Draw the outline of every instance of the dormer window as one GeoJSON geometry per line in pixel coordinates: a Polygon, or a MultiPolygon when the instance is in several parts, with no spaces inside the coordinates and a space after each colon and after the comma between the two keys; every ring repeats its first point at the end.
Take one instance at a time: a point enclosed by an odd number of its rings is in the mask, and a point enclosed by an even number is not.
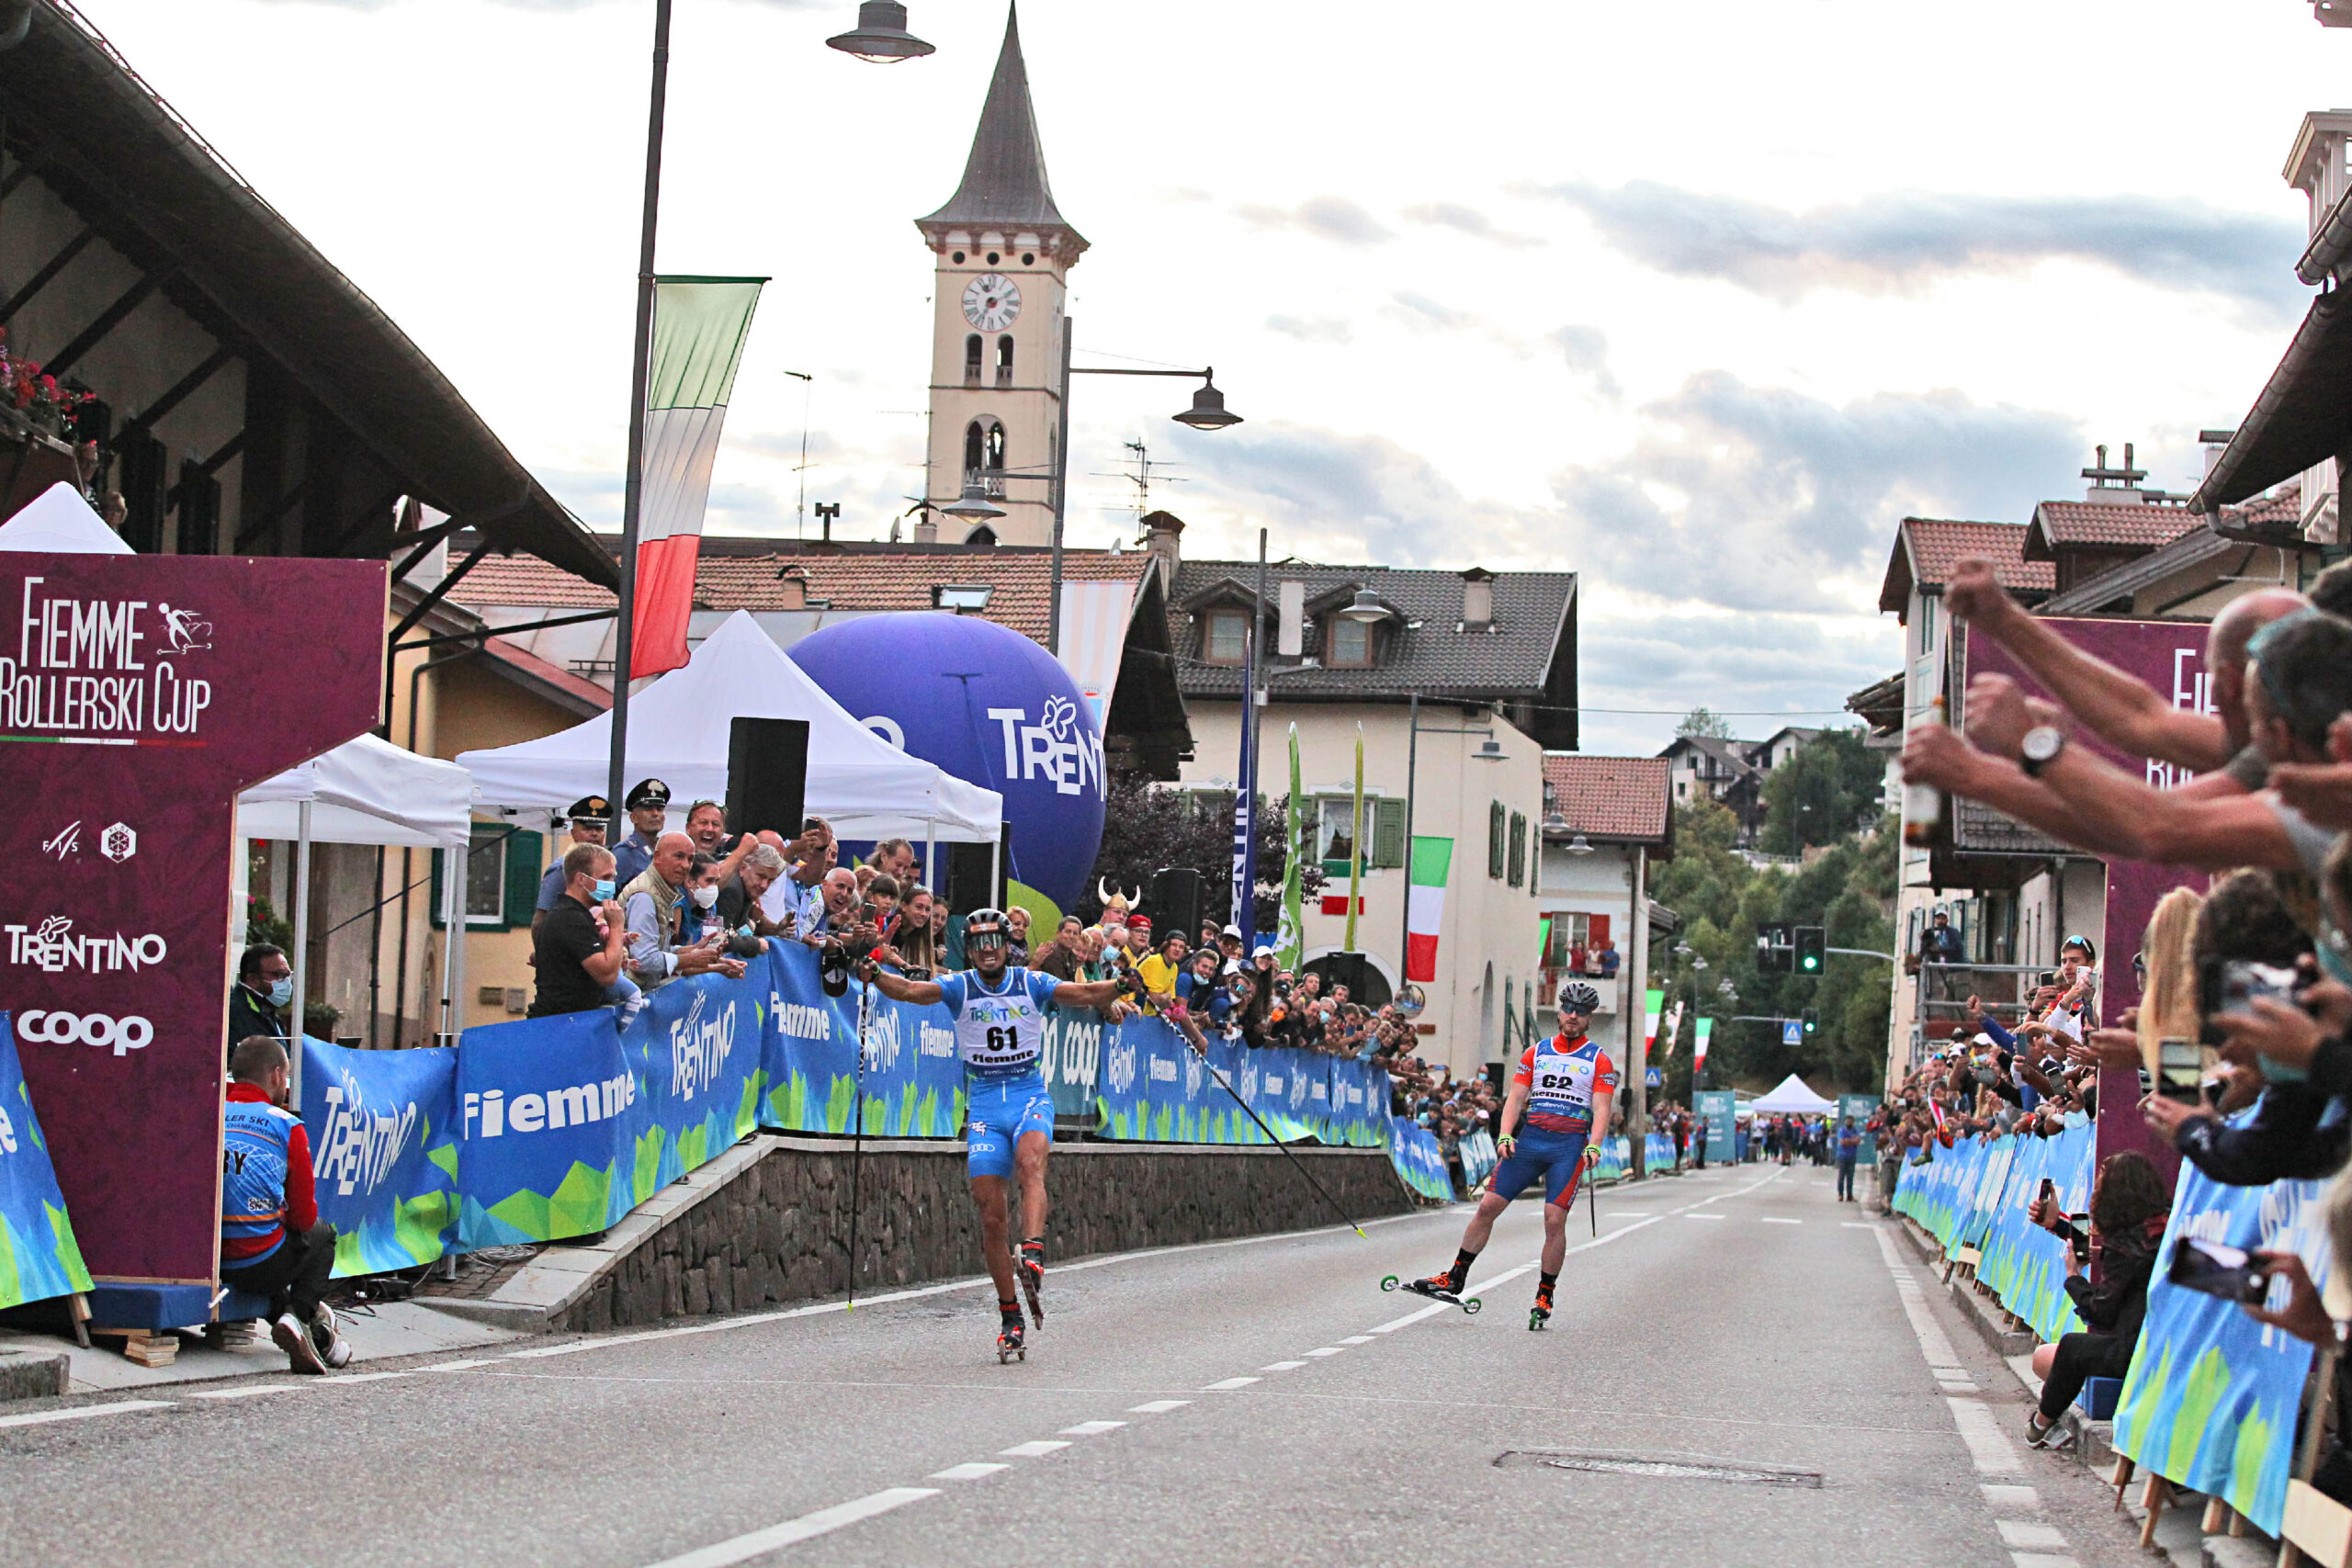
{"type": "Polygon", "coordinates": [[[992,586],[985,584],[942,584],[934,587],[933,595],[935,607],[959,613],[986,611],[992,594],[992,586]]]}
{"type": "Polygon", "coordinates": [[[1333,615],[1326,620],[1324,664],[1331,668],[1368,668],[1372,663],[1372,625],[1342,615],[1333,615]]]}
{"type": "Polygon", "coordinates": [[[1203,659],[1206,664],[1240,667],[1246,660],[1250,616],[1238,609],[1221,609],[1209,612],[1205,618],[1203,638],[1203,659]]]}

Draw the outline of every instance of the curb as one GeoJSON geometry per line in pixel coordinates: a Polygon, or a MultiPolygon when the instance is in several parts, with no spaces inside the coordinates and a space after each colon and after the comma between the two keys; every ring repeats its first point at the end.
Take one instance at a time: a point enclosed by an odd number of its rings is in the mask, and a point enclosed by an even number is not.
{"type": "Polygon", "coordinates": [[[70,1359],[62,1353],[0,1351],[0,1402],[52,1397],[71,1392],[70,1359]]]}

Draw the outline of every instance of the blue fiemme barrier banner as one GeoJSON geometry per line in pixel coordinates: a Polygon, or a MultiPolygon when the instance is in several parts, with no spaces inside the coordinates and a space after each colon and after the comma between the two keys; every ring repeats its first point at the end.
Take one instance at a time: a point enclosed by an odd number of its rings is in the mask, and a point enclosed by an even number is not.
{"type": "Polygon", "coordinates": [[[1390,1151],[1396,1168],[1408,1187],[1420,1196],[1442,1201],[1451,1201],[1454,1195],[1447,1166],[1435,1137],[1414,1122],[1401,1117],[1388,1120],[1391,1132],[1390,1151]]]}
{"type": "Polygon", "coordinates": [[[860,1006],[868,1006],[862,1123],[867,1134],[944,1138],[960,1136],[964,1118],[963,1077],[944,1009],[896,1002],[853,980],[842,998],[827,998],[820,982],[816,952],[798,942],[772,942],[767,959],[767,1029],[761,1050],[767,1091],[757,1121],[777,1130],[843,1134],[853,1131],[851,1103],[857,1099],[860,1006]]]}
{"type": "Polygon", "coordinates": [[[1603,1139],[1592,1174],[1596,1180],[1623,1180],[1630,1172],[1630,1140],[1623,1134],[1603,1139]]]}
{"type": "Polygon", "coordinates": [[[2052,1342],[2084,1326],[2064,1288],[2067,1244],[2027,1217],[2028,1207],[2048,1179],[2063,1212],[2077,1215],[2087,1211],[2096,1131],[2087,1122],[2053,1138],[2004,1139],[1996,1145],[2011,1145],[2003,1194],[1974,1244],[1982,1250],[1976,1275],[2009,1312],[2027,1321],[2041,1339],[2052,1342]]]}
{"type": "Polygon", "coordinates": [[[74,1235],[48,1150],[17,1057],[11,1014],[0,1011],[0,1308],[71,1293],[90,1292],[94,1287],[74,1235]]]}
{"type": "Polygon", "coordinates": [[[377,1052],[346,1049],[307,1036],[303,1042],[303,1101],[320,1215],[337,1231],[335,1274],[345,1277],[413,1267],[439,1258],[455,1246],[458,1212],[458,1152],[457,1117],[458,1050],[447,1047],[377,1052]]]}
{"type": "MultiPolygon", "coordinates": [[[[2305,1341],[2256,1322],[2233,1303],[2172,1284],[2168,1277],[2175,1248],[2188,1236],[2244,1248],[2297,1252],[2316,1283],[2325,1289],[2331,1251],[2321,1218],[2318,1182],[2281,1181],[2264,1187],[2225,1188],[2184,1161],[2169,1221],[2149,1290],[2145,1320],[2115,1414],[2115,1450],[2176,1483],[2221,1498],[2268,1535],[2280,1529],[2300,1404],[2312,1353],[2305,1341]]],[[[2273,1306],[2284,1296],[2284,1284],[2274,1287],[2273,1306]]]]}

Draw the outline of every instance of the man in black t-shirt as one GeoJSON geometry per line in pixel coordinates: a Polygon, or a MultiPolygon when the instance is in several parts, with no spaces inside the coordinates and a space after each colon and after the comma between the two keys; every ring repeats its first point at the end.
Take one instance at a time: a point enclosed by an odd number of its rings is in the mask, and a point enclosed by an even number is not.
{"type": "Polygon", "coordinates": [[[625,931],[622,912],[616,899],[614,854],[600,845],[575,845],[564,857],[565,891],[533,931],[533,951],[537,987],[527,1016],[543,1017],[588,1010],[616,1001],[613,988],[622,974],[625,931]]]}

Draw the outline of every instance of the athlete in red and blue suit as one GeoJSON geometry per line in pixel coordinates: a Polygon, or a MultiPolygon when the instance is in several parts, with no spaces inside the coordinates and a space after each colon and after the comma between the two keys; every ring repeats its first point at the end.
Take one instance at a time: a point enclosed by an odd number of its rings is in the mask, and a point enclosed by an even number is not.
{"type": "Polygon", "coordinates": [[[1614,1063],[1586,1032],[1600,999],[1596,989],[1581,982],[1569,982],[1560,988],[1558,1033],[1524,1051],[1506,1097],[1497,1145],[1501,1159],[1490,1176],[1451,1269],[1408,1285],[1419,1293],[1460,1295],[1475,1258],[1486,1247],[1496,1218],[1539,1177],[1544,1180],[1545,1236],[1535,1307],[1539,1321],[1551,1315],[1554,1287],[1565,1260],[1566,1224],[1582,1172],[1598,1160],[1593,1129],[1604,1131],[1620,1077],[1614,1063]],[[1523,1110],[1526,1122],[1512,1135],[1523,1110]]]}

